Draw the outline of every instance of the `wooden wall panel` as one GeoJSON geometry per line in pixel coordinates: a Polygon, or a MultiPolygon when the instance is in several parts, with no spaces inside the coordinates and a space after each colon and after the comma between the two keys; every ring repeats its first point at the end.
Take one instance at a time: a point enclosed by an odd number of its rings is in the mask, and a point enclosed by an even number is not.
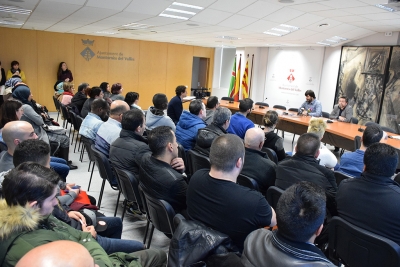
{"type": "Polygon", "coordinates": [[[152,104],[152,99],[155,93],[166,93],[167,62],[168,43],[161,43],[144,41],[140,41],[139,78],[139,88],[140,100],[139,105],[143,108],[147,107],[152,104]]]}
{"type": "MultiPolygon", "coordinates": [[[[51,111],[55,111],[52,98],[58,65],[61,61],[65,61],[73,73],[75,88],[82,82],[87,82],[92,86],[98,86],[101,82],[106,81],[110,83],[121,82],[124,88],[124,94],[130,91],[137,91],[140,95],[140,106],[146,108],[152,104],[152,98],[154,94],[159,92],[164,93],[170,98],[175,95],[175,89],[178,84],[190,85],[193,56],[210,58],[210,66],[213,66],[214,48],[199,47],[158,42],[143,41],[84,35],[59,33],[16,29],[0,27],[0,35],[3,40],[0,45],[2,67],[7,71],[12,60],[18,60],[27,77],[27,82],[37,102],[47,106],[51,111]],[[82,57],[81,52],[87,48],[93,51],[93,57],[89,58],[82,57]],[[111,53],[107,55],[117,59],[102,59],[97,56],[108,56],[103,53],[111,53]],[[84,44],[82,40],[94,41],[92,45],[84,44]],[[135,60],[124,60],[130,57],[135,60]],[[121,52],[123,58],[119,60],[121,52]]],[[[209,67],[209,87],[211,87],[213,67],[209,67]]]]}
{"type": "Polygon", "coordinates": [[[166,91],[167,96],[169,100],[176,95],[175,92],[175,88],[179,85],[187,85],[189,89],[187,94],[190,95],[191,79],[192,74],[193,56],[193,48],[192,46],[173,44],[168,44],[167,70],[166,91]]]}

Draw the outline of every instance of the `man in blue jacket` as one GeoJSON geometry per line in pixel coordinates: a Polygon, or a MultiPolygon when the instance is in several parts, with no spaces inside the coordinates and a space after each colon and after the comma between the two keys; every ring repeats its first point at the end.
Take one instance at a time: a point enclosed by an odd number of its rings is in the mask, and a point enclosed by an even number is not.
{"type": "Polygon", "coordinates": [[[178,142],[183,146],[185,150],[190,150],[195,146],[197,133],[199,129],[206,127],[206,124],[203,119],[205,118],[206,114],[206,109],[204,103],[200,100],[195,100],[190,103],[189,107],[189,111],[184,111],[181,116],[177,125],[176,130],[176,137],[178,142]]]}

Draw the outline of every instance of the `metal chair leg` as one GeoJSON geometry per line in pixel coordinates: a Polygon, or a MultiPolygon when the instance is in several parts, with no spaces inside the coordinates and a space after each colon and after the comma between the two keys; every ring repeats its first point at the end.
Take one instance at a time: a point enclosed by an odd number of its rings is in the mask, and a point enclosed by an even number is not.
{"type": "MultiPolygon", "coordinates": [[[[93,170],[94,170],[95,163],[93,162],[91,174],[88,186],[88,190],[86,191],[89,191],[90,187],[93,174],[93,170]]],[[[104,185],[104,182],[103,183],[104,185]]]]}
{"type": "Polygon", "coordinates": [[[104,190],[106,180],[104,178],[103,180],[100,192],[98,203],[97,207],[99,208],[101,207],[101,203],[104,190]]]}
{"type": "Polygon", "coordinates": [[[122,222],[124,219],[124,218],[127,206],[127,199],[125,199],[123,203],[124,207],[123,212],[121,218],[122,222]]]}
{"type": "Polygon", "coordinates": [[[119,192],[116,205],[114,215],[115,218],[117,213],[119,201],[120,199],[121,191],[119,191],[119,192]]]}

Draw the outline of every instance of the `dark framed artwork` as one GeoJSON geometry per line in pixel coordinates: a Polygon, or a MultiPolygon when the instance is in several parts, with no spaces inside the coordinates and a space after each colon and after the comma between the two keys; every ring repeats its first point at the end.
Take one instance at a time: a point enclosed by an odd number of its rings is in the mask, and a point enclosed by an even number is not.
{"type": "Polygon", "coordinates": [[[357,118],[362,125],[369,121],[378,121],[379,117],[380,104],[382,100],[382,94],[384,87],[384,83],[385,71],[390,53],[390,47],[343,47],[341,56],[338,80],[338,84],[336,92],[335,103],[341,95],[345,95],[349,98],[349,103],[353,108],[353,116],[357,118]]]}
{"type": "Polygon", "coordinates": [[[400,116],[400,47],[393,47],[389,68],[389,76],[387,81],[383,100],[381,113],[379,121],[380,125],[388,127],[392,129],[399,134],[400,128],[399,126],[400,120],[399,114],[400,116]]]}

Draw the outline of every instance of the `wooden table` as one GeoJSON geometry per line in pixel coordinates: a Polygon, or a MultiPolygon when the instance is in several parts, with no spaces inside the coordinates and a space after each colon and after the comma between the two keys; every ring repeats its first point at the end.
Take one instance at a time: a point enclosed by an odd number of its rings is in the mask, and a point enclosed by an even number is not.
{"type": "MultiPolygon", "coordinates": [[[[300,116],[294,112],[286,111],[289,115],[283,115],[283,110],[266,107],[263,109],[257,105],[248,117],[251,120],[256,124],[263,125],[262,119],[267,110],[273,110],[277,111],[280,119],[277,125],[277,129],[296,134],[297,136],[307,132],[308,125],[311,117],[307,116],[300,116]]],[[[359,128],[365,129],[365,126],[343,122],[334,121],[333,123],[327,123],[327,128],[323,138],[322,142],[351,151],[355,151],[354,144],[354,140],[355,136],[362,136],[363,133],[359,131],[359,128]]],[[[239,110],[239,102],[229,103],[229,101],[220,100],[220,106],[228,108],[234,113],[239,110]]],[[[382,143],[386,143],[396,148],[400,155],[400,140],[388,138],[387,140],[383,140],[382,143]]],[[[397,134],[391,133],[387,134],[391,136],[397,136],[397,134]]]]}

